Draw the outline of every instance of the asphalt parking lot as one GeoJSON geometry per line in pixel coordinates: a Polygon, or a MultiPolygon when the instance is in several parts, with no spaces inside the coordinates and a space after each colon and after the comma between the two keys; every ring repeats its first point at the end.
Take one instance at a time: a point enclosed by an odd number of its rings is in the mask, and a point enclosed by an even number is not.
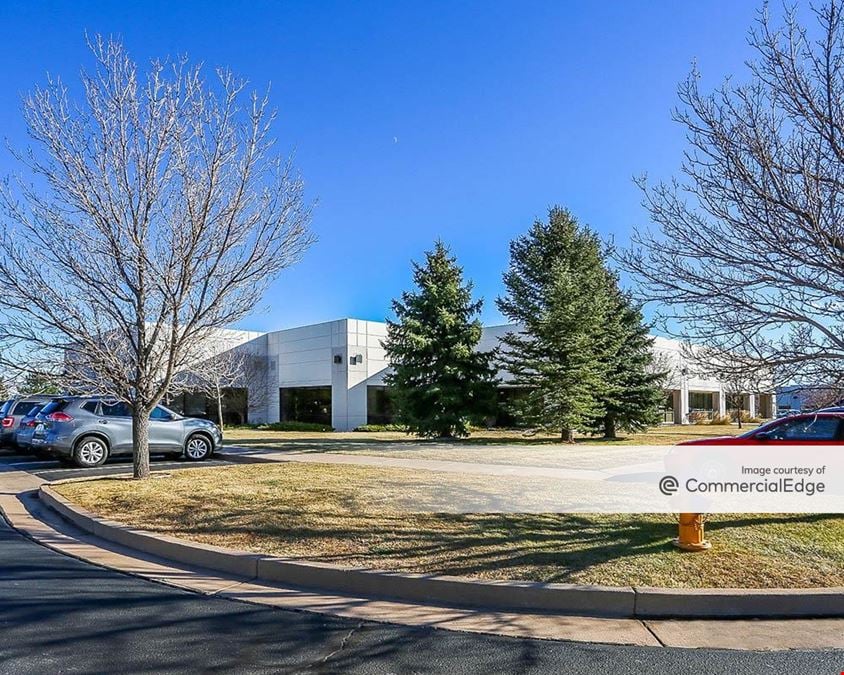
{"type": "MultiPolygon", "coordinates": [[[[0,450],[0,471],[25,471],[49,481],[54,481],[69,478],[79,477],[123,474],[132,472],[132,457],[119,457],[108,460],[103,466],[85,469],[67,465],[52,459],[41,459],[29,454],[24,454],[15,449],[4,448],[0,450]]],[[[176,461],[155,456],[151,457],[151,470],[155,472],[201,467],[220,466],[232,464],[226,460],[212,459],[202,462],[176,461]]]]}

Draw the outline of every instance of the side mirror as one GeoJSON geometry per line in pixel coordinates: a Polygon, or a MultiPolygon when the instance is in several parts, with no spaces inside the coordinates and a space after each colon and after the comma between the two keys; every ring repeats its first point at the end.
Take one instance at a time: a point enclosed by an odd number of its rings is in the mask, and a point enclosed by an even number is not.
{"type": "Polygon", "coordinates": [[[767,441],[771,439],[771,433],[767,431],[763,431],[753,435],[754,440],[767,441]]]}

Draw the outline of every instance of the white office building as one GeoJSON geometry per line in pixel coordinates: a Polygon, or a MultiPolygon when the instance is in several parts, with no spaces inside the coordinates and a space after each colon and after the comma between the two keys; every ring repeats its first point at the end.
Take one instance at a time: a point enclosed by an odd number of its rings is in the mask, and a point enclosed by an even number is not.
{"type": "MultiPolygon", "coordinates": [[[[283,421],[301,421],[327,424],[339,431],[352,430],[362,425],[388,423],[392,418],[384,380],[389,367],[382,342],[386,336],[386,323],[352,319],[342,319],[333,321],[266,333],[221,330],[218,351],[245,350],[254,357],[255,370],[240,388],[243,393],[232,398],[240,403],[228,405],[229,422],[269,423],[283,421]]],[[[662,364],[670,364],[671,380],[666,394],[665,423],[687,423],[697,415],[722,415],[738,404],[752,416],[773,417],[776,413],[776,399],[771,392],[744,392],[728,406],[727,393],[720,382],[695,375],[693,366],[684,357],[679,342],[656,336],[654,348],[662,364]]],[[[485,327],[479,348],[486,350],[496,347],[502,335],[515,327],[511,326],[485,327]]],[[[202,397],[182,396],[179,406],[188,414],[203,414],[206,403],[202,397]]],[[[501,371],[501,393],[504,398],[515,391],[508,373],[501,371]]]]}

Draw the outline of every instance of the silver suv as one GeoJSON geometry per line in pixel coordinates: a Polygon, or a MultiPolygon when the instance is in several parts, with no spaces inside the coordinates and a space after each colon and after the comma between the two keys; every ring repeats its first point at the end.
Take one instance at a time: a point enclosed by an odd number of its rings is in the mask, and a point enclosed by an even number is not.
{"type": "MultiPolygon", "coordinates": [[[[109,456],[132,455],[133,449],[131,410],[127,404],[99,397],[66,397],[49,402],[40,413],[42,420],[36,428],[31,441],[33,450],[45,450],[61,459],[69,459],[81,467],[93,467],[103,464],[109,456]]],[[[149,432],[150,454],[163,454],[195,461],[205,460],[222,447],[222,433],[216,425],[207,420],[181,416],[162,406],[157,406],[150,415],[149,432]]]]}

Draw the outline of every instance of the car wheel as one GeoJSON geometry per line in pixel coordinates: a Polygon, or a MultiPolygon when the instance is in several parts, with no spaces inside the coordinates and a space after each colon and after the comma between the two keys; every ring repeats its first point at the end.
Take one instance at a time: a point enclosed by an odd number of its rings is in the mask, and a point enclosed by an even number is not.
{"type": "Polygon", "coordinates": [[[82,439],[77,445],[73,457],[76,465],[83,468],[89,468],[99,466],[103,464],[107,458],[108,454],[108,448],[105,442],[98,438],[94,437],[88,437],[82,439]]]}
{"type": "Polygon", "coordinates": [[[211,442],[203,435],[196,434],[190,437],[186,443],[185,452],[185,457],[191,461],[201,461],[207,459],[211,454],[211,442]]]}

